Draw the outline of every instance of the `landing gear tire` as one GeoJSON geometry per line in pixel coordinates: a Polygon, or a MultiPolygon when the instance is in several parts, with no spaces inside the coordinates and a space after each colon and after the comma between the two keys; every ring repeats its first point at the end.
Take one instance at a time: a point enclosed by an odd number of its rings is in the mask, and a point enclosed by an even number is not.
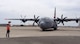
{"type": "Polygon", "coordinates": [[[42,31],[47,31],[44,29],[42,29],[42,31]]]}
{"type": "Polygon", "coordinates": [[[54,28],[54,30],[57,30],[57,28],[54,28]]]}
{"type": "Polygon", "coordinates": [[[22,23],[20,26],[24,26],[22,23]]]}

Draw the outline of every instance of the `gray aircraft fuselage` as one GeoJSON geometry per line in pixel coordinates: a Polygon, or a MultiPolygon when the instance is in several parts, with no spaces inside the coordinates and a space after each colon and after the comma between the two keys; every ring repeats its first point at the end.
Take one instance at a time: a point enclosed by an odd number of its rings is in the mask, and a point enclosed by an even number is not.
{"type": "Polygon", "coordinates": [[[55,20],[47,17],[45,17],[40,19],[39,18],[38,27],[39,25],[41,29],[44,30],[51,28],[53,28],[57,29],[57,23],[54,21],[55,20]]]}

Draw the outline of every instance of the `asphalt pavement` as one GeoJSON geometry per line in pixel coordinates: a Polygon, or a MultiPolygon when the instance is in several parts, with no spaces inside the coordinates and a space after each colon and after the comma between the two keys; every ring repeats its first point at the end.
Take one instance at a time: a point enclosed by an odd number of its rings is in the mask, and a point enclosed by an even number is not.
{"type": "Polygon", "coordinates": [[[42,37],[22,37],[10,38],[0,38],[0,44],[80,44],[80,37],[78,36],[46,36],[42,37]]]}

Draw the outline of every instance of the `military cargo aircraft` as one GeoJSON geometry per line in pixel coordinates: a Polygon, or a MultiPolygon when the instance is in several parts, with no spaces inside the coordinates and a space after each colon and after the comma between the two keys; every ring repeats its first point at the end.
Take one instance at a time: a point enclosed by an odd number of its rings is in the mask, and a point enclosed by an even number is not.
{"type": "Polygon", "coordinates": [[[41,18],[39,20],[39,15],[37,18],[34,14],[34,19],[5,19],[8,20],[20,20],[25,23],[27,21],[34,21],[33,25],[33,27],[36,22],[38,25],[42,30],[43,31],[45,31],[50,28],[54,28],[54,30],[57,30],[57,26],[58,28],[57,24],[62,23],[64,26],[64,22],[72,21],[76,21],[77,24],[79,20],[80,22],[80,19],[76,18],[78,19],[70,19],[66,17],[63,18],[63,15],[61,15],[61,18],[56,18],[56,9],[55,7],[54,14],[54,18],[52,19],[47,17],[41,18]]]}

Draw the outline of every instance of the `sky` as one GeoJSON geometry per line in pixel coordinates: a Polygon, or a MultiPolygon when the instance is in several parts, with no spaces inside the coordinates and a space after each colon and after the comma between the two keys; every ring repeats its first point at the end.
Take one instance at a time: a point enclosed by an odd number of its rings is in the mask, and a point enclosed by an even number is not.
{"type": "MultiPolygon", "coordinates": [[[[2,23],[6,23],[9,21],[4,19],[9,18],[21,18],[21,14],[23,17],[22,17],[23,19],[25,15],[27,19],[28,18],[33,18],[34,14],[37,16],[40,16],[40,18],[43,17],[48,17],[53,18],[54,16],[54,9],[56,6],[56,13],[57,15],[56,16],[60,18],[63,13],[64,18],[65,17],[72,18],[79,18],[80,16],[80,7],[79,3],[80,5],[80,0],[0,0],[0,25],[2,23]]],[[[68,22],[66,23],[65,21],[65,26],[76,26],[79,25],[75,22],[68,22]]],[[[22,24],[21,21],[11,21],[13,25],[14,24],[22,24]]],[[[30,25],[34,22],[29,22],[29,21],[24,24],[30,24],[30,25]]],[[[61,25],[63,24],[58,24],[61,25]]]]}

